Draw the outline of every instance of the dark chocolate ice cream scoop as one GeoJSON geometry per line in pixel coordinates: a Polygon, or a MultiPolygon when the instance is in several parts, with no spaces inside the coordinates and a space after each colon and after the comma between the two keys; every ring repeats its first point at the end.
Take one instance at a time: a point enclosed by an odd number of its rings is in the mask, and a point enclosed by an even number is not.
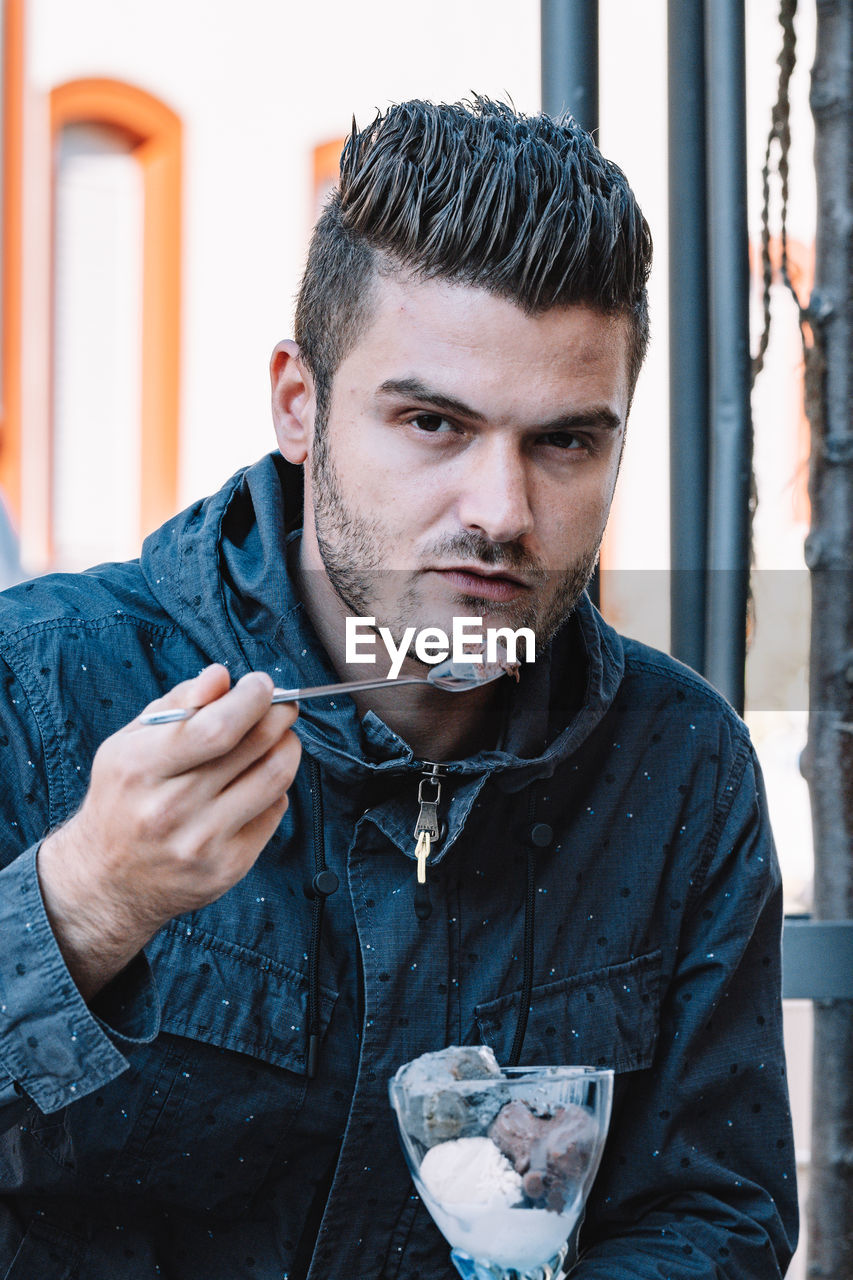
{"type": "Polygon", "coordinates": [[[523,1190],[534,1206],[560,1212],[576,1195],[590,1159],[597,1132],[593,1117],[582,1107],[570,1104],[546,1116],[539,1116],[521,1101],[512,1101],[502,1108],[489,1129],[489,1137],[512,1162],[517,1172],[522,1175],[523,1190]]]}

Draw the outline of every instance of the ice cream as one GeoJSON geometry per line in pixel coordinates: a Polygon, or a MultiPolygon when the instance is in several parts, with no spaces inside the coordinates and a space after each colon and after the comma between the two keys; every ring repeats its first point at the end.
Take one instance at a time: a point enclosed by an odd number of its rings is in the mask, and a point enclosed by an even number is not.
{"type": "Polygon", "coordinates": [[[505,651],[499,649],[497,661],[493,662],[488,662],[484,660],[483,665],[479,672],[483,681],[490,681],[501,674],[506,674],[515,679],[516,683],[520,683],[520,663],[516,661],[509,661],[505,651]]]}
{"type": "Polygon", "coordinates": [[[439,1229],[451,1247],[475,1259],[482,1259],[512,1271],[524,1273],[543,1266],[559,1254],[566,1243],[577,1217],[569,1218],[540,1209],[513,1207],[496,1209],[479,1206],[470,1209],[463,1206],[446,1207],[437,1201],[432,1201],[422,1192],[425,1204],[439,1229]]]}
{"type": "Polygon", "coordinates": [[[582,1107],[569,1104],[558,1109],[550,1116],[538,1116],[523,1101],[512,1101],[503,1107],[490,1127],[489,1136],[503,1154],[511,1160],[513,1167],[522,1178],[522,1186],[526,1197],[534,1206],[561,1213],[567,1202],[574,1200],[590,1162],[597,1140],[597,1128],[590,1114],[582,1107]]]}
{"type": "Polygon", "coordinates": [[[468,1137],[442,1143],[428,1150],[421,1164],[420,1176],[429,1193],[445,1205],[474,1204],[492,1207],[507,1207],[522,1202],[522,1177],[489,1137],[468,1137]]]}
{"type": "Polygon", "coordinates": [[[573,1224],[559,1214],[529,1207],[524,1195],[521,1176],[489,1137],[465,1137],[440,1143],[426,1152],[420,1168],[420,1190],[427,1207],[450,1244],[473,1257],[486,1257],[504,1267],[522,1271],[538,1266],[554,1256],[565,1243],[573,1224]]]}
{"type": "Polygon", "coordinates": [[[422,1055],[402,1068],[398,1075],[405,1096],[405,1115],[401,1118],[407,1132],[428,1148],[438,1143],[483,1132],[485,1117],[487,1125],[507,1099],[507,1095],[493,1089],[481,1092],[457,1091],[452,1087],[460,1081],[500,1079],[502,1074],[491,1049],[486,1046],[452,1046],[447,1049],[422,1055]]]}
{"type": "Polygon", "coordinates": [[[465,1254],[511,1270],[530,1271],[554,1263],[578,1221],[588,1183],[599,1159],[603,1134],[599,1117],[578,1102],[585,1098],[582,1072],[565,1074],[561,1068],[501,1070],[490,1049],[483,1047],[455,1047],[424,1055],[402,1067],[392,1083],[391,1093],[417,1185],[426,1206],[451,1246],[465,1254]]]}

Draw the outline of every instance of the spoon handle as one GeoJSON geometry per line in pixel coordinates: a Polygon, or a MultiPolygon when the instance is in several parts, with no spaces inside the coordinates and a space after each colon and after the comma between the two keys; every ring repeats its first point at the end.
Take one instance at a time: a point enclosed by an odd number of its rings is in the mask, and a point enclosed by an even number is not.
{"type": "Polygon", "coordinates": [[[272,699],[273,704],[289,701],[298,701],[337,694],[347,694],[359,691],[415,683],[429,683],[425,677],[413,675],[390,678],[363,680],[329,684],[300,689],[274,689],[272,699]]]}
{"type": "MultiPolygon", "coordinates": [[[[380,688],[413,683],[428,683],[424,677],[411,675],[391,678],[364,680],[329,684],[305,688],[286,689],[274,688],[272,699],[272,703],[299,701],[338,694],[347,694],[363,690],[380,688]]],[[[139,723],[146,725],[159,725],[183,721],[194,715],[198,708],[175,708],[150,713],[139,718],[139,723]]]]}

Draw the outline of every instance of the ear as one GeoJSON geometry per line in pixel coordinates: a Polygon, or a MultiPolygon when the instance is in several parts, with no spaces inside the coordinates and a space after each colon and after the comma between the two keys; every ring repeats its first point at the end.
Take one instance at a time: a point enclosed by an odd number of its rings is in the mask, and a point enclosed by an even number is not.
{"type": "Polygon", "coordinates": [[[307,458],[313,433],[315,402],[313,378],[301,358],[298,345],[293,340],[283,340],[274,349],[270,363],[273,422],[277,441],[281,453],[288,461],[297,465],[302,464],[307,458]]]}

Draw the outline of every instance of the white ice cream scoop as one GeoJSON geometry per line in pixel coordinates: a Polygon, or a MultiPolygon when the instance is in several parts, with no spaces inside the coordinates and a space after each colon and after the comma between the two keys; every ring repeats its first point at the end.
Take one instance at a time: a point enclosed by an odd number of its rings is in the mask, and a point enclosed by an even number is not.
{"type": "Polygon", "coordinates": [[[420,1176],[429,1193],[438,1201],[446,1205],[462,1204],[495,1207],[507,1207],[522,1201],[522,1180],[509,1161],[489,1138],[477,1136],[463,1138],[438,1144],[425,1153],[420,1170],[420,1176]]]}

